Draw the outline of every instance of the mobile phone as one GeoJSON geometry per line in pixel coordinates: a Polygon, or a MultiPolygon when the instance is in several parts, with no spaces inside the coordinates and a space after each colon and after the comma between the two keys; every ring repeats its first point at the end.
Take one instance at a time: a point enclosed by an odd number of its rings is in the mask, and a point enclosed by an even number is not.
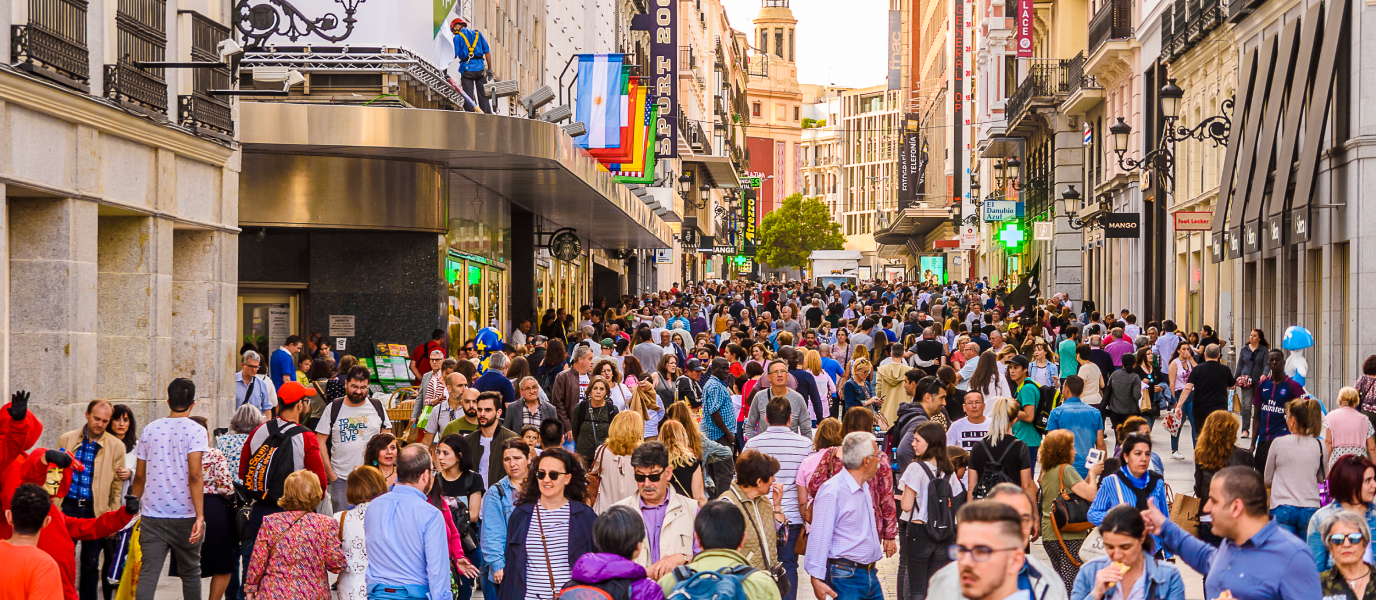
{"type": "Polygon", "coordinates": [[[1088,449],[1085,464],[1086,469],[1090,468],[1094,465],[1102,461],[1106,451],[1095,448],[1088,449]]]}

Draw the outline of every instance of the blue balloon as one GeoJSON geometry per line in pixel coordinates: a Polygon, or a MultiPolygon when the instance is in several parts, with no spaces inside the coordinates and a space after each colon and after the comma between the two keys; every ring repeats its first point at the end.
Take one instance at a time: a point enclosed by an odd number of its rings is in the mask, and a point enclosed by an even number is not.
{"type": "Polygon", "coordinates": [[[1305,349],[1314,346],[1314,339],[1311,333],[1305,328],[1301,326],[1289,326],[1285,332],[1282,341],[1282,348],[1292,351],[1305,349]]]}

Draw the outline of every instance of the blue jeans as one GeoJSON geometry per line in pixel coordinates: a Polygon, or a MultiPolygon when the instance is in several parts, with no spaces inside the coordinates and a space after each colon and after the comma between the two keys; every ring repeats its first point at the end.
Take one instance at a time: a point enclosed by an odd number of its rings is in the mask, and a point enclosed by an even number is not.
{"type": "Polygon", "coordinates": [[[1307,534],[1307,530],[1310,520],[1318,508],[1299,507],[1287,505],[1279,505],[1269,511],[1278,526],[1288,531],[1301,539],[1307,534]]]}
{"type": "Polygon", "coordinates": [[[875,570],[862,570],[847,566],[833,565],[828,565],[826,583],[838,594],[840,599],[851,600],[884,600],[882,589],[875,570]]]}
{"type": "Polygon", "coordinates": [[[798,556],[796,552],[796,544],[803,528],[803,524],[788,524],[786,539],[781,542],[778,548],[778,555],[784,569],[791,588],[788,594],[782,596],[781,600],[796,600],[798,585],[798,556]]]}

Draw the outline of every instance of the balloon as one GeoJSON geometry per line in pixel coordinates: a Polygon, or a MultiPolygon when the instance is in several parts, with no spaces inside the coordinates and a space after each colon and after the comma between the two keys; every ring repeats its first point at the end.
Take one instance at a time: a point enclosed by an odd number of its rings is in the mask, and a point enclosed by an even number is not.
{"type": "Polygon", "coordinates": [[[1282,341],[1282,347],[1287,350],[1293,351],[1300,350],[1314,346],[1314,339],[1311,333],[1305,327],[1296,325],[1286,329],[1282,341]]]}

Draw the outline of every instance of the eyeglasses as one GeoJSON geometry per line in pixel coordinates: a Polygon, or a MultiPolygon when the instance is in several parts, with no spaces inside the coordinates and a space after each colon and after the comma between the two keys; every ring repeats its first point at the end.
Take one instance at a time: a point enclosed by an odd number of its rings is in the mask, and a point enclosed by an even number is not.
{"type": "Polygon", "coordinates": [[[1354,545],[1360,545],[1364,540],[1365,536],[1359,532],[1355,532],[1344,535],[1340,534],[1331,535],[1328,539],[1329,544],[1335,547],[1343,545],[1344,541],[1349,544],[1354,545]]]}
{"type": "Polygon", "coordinates": [[[260,366],[258,365],[245,364],[244,367],[248,369],[250,369],[256,371],[260,369],[260,366]]]}
{"type": "Polygon", "coordinates": [[[537,470],[534,477],[538,480],[545,480],[545,479],[553,481],[566,474],[563,472],[553,471],[537,470]]]}
{"type": "Polygon", "coordinates": [[[661,470],[661,471],[649,474],[635,473],[634,478],[637,483],[641,483],[647,480],[651,482],[659,482],[665,471],[661,470]]]}
{"type": "Polygon", "coordinates": [[[975,562],[988,562],[992,557],[994,553],[1008,551],[1017,549],[1016,547],[1000,548],[991,548],[987,546],[981,545],[969,548],[956,544],[954,544],[948,547],[948,556],[953,561],[959,561],[963,555],[969,554],[975,562]]]}

